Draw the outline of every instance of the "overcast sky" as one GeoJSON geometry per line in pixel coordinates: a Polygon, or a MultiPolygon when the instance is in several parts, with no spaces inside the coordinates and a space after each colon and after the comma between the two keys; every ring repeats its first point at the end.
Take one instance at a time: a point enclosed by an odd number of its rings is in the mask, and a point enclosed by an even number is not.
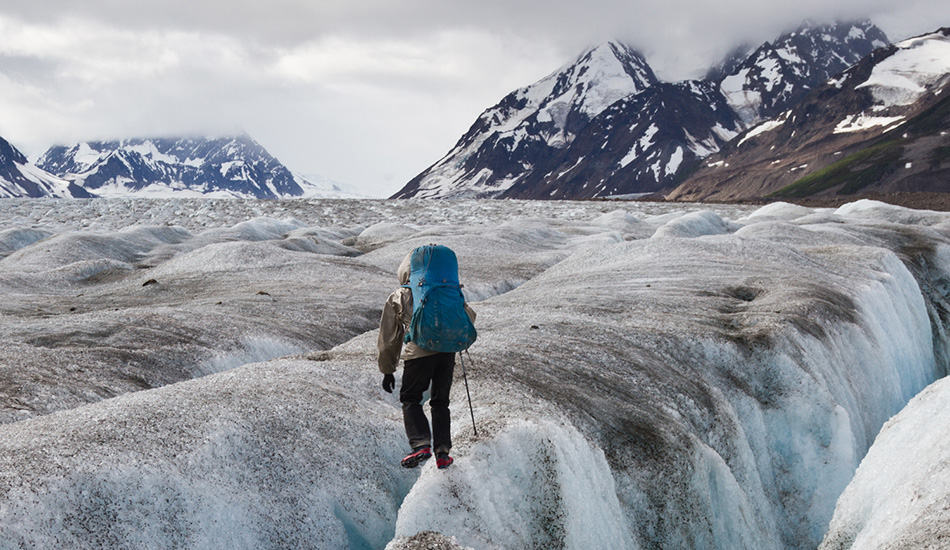
{"type": "Polygon", "coordinates": [[[320,174],[378,196],[390,195],[448,151],[482,111],[514,89],[535,82],[576,57],[587,46],[613,38],[623,39],[641,51],[662,80],[696,77],[738,43],[760,44],[808,19],[824,22],[840,18],[869,17],[895,41],[950,25],[950,3],[946,0],[687,0],[525,0],[163,0],[0,0],[0,135],[33,159],[52,145],[86,140],[246,131],[292,170],[304,174],[320,174]]]}

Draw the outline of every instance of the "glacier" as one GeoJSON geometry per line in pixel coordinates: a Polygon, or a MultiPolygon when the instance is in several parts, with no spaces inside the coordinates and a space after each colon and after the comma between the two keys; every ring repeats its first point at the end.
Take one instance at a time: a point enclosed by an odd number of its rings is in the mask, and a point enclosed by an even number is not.
{"type": "Polygon", "coordinates": [[[628,202],[131,199],[59,200],[0,200],[0,548],[123,547],[148,548],[631,548],[888,548],[921,524],[930,528],[913,541],[918,547],[943,533],[947,451],[944,422],[932,426],[945,407],[950,297],[950,214],[913,210],[863,200],[832,210],[777,203],[765,206],[628,202]],[[381,390],[375,363],[376,325],[383,300],[396,285],[395,268],[409,249],[434,241],[456,250],[466,294],[478,313],[479,338],[465,360],[477,436],[460,379],[453,387],[453,467],[404,470],[396,464],[406,451],[399,402],[381,390]]]}

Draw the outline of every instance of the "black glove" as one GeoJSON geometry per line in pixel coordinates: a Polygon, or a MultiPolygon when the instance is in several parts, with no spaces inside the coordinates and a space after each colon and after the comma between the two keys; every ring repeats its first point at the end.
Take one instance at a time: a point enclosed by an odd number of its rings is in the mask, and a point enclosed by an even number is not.
{"type": "Polygon", "coordinates": [[[385,374],[383,378],[382,384],[382,388],[388,393],[392,393],[395,386],[395,378],[393,374],[385,374]]]}

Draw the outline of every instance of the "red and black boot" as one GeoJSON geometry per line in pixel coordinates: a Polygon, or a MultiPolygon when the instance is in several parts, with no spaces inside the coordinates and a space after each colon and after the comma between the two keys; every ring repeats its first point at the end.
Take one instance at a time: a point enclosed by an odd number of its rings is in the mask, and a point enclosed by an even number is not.
{"type": "Polygon", "coordinates": [[[449,467],[454,461],[454,459],[446,453],[442,452],[437,454],[437,465],[438,469],[445,469],[449,467]]]}
{"type": "Polygon", "coordinates": [[[414,450],[414,451],[405,457],[401,462],[402,467],[407,468],[416,468],[421,463],[430,458],[432,455],[430,446],[425,446],[414,450]]]}

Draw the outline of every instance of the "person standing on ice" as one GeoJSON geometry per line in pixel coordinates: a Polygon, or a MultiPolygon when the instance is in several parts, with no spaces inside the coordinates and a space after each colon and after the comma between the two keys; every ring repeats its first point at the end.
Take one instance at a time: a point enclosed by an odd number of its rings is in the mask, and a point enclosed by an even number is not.
{"type": "Polygon", "coordinates": [[[406,256],[396,272],[401,286],[389,296],[383,308],[378,339],[378,368],[384,375],[381,387],[390,394],[395,386],[395,373],[401,352],[404,364],[400,396],[406,433],[412,450],[401,462],[402,467],[414,468],[431,457],[434,448],[439,469],[447,468],[454,462],[449,453],[452,445],[449,400],[455,365],[455,353],[465,350],[475,341],[476,333],[474,326],[475,313],[464,300],[458,278],[457,258],[451,249],[440,245],[425,245],[415,249],[406,256]],[[430,386],[431,429],[422,404],[423,394],[430,386]]]}

